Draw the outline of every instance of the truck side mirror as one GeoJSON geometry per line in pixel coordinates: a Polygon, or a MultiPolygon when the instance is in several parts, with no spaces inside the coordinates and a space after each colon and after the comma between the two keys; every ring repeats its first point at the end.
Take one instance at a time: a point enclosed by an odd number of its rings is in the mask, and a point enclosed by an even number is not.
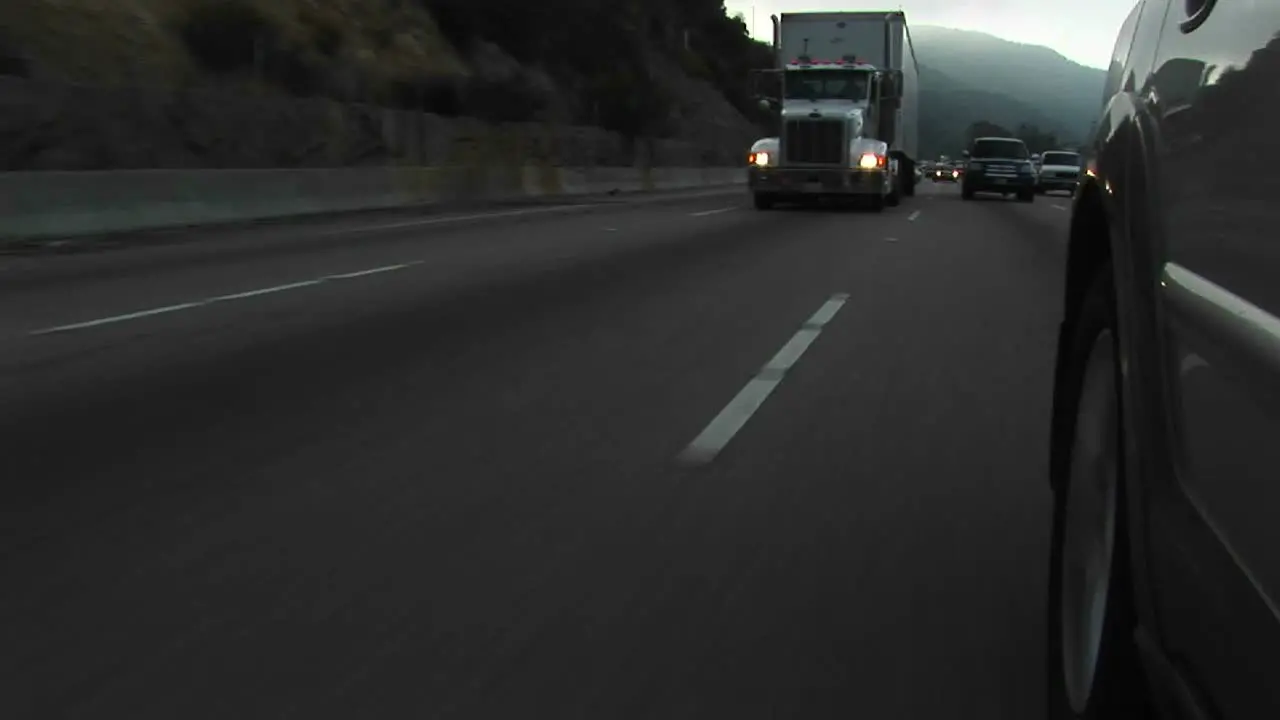
{"type": "Polygon", "coordinates": [[[884,74],[881,89],[881,97],[889,99],[900,98],[902,94],[902,75],[901,71],[889,71],[884,74]]]}
{"type": "Polygon", "coordinates": [[[881,99],[890,99],[895,96],[893,82],[891,78],[887,74],[880,77],[878,83],[876,83],[877,93],[877,97],[881,99]]]}

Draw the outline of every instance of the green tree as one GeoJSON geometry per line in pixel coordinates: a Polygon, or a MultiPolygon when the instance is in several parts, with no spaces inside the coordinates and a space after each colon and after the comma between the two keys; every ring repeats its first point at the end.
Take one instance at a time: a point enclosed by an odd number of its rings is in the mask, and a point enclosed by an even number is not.
{"type": "Polygon", "coordinates": [[[1022,139],[1031,153],[1041,153],[1051,150],[1059,149],[1064,146],[1055,133],[1040,130],[1037,126],[1024,123],[1019,126],[1016,137],[1022,139]]]}

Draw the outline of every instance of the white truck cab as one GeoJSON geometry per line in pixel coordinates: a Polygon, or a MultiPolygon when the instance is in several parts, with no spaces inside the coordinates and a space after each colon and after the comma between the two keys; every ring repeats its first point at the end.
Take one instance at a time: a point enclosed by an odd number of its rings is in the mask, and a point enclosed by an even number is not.
{"type": "Polygon", "coordinates": [[[756,140],[748,156],[748,183],[758,209],[767,209],[778,201],[821,196],[849,197],[866,196],[875,210],[898,203],[903,196],[913,195],[917,177],[914,171],[916,96],[915,62],[903,14],[896,12],[857,12],[853,13],[789,13],[775,19],[775,44],[781,77],[780,97],[763,99],[762,106],[779,111],[780,136],[756,140]]]}

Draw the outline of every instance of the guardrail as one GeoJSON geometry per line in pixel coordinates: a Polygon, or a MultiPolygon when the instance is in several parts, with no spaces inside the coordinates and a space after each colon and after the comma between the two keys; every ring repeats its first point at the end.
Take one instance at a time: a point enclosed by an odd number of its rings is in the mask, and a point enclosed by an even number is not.
{"type": "Polygon", "coordinates": [[[692,189],[745,183],[743,168],[628,167],[562,168],[539,166],[507,167],[459,166],[455,167],[393,167],[324,169],[57,171],[0,173],[0,239],[23,239],[61,237],[271,219],[322,213],[398,208],[464,201],[494,201],[621,192],[692,189]]]}

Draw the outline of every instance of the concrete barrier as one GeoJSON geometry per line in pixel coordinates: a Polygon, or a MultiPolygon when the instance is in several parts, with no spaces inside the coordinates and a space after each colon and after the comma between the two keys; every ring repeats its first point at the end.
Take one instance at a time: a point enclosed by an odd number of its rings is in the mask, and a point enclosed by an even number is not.
{"type": "Polygon", "coordinates": [[[157,170],[82,172],[0,172],[0,239],[59,237],[269,219],[320,213],[407,207],[463,201],[495,201],[618,192],[692,189],[745,183],[743,168],[559,168],[543,166],[460,166],[250,170],[157,170]]]}

